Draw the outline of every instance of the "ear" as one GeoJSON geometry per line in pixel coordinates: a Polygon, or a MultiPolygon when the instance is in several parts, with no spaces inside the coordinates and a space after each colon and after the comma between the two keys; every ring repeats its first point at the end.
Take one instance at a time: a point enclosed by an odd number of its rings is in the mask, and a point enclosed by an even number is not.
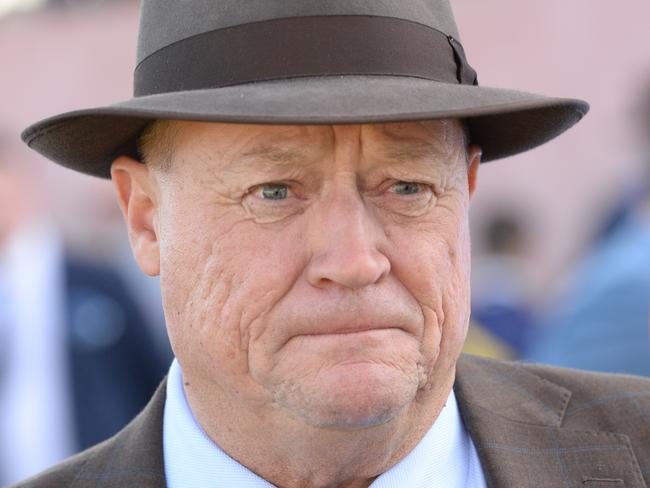
{"type": "Polygon", "coordinates": [[[129,157],[121,156],[114,161],[111,168],[111,175],[113,184],[116,190],[119,204],[126,222],[131,247],[135,258],[141,270],[149,276],[158,276],[160,269],[160,256],[157,225],[158,199],[157,186],[148,167],[144,164],[129,157]]]}
{"type": "Polygon", "coordinates": [[[476,145],[470,145],[468,148],[468,158],[469,162],[468,169],[468,186],[470,199],[472,197],[475,191],[477,183],[477,179],[478,169],[481,162],[482,155],[482,151],[480,147],[476,145]]]}

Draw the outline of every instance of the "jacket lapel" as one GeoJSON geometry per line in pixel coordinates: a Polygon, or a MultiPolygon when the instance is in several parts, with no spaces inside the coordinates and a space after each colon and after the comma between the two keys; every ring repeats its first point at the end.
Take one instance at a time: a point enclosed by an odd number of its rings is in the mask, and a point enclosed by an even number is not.
{"type": "Polygon", "coordinates": [[[523,366],[463,356],[458,364],[455,392],[464,422],[477,448],[489,487],[494,488],[584,487],[589,488],[646,488],[628,436],[609,432],[574,430],[561,427],[572,392],[527,371],[523,366]]]}

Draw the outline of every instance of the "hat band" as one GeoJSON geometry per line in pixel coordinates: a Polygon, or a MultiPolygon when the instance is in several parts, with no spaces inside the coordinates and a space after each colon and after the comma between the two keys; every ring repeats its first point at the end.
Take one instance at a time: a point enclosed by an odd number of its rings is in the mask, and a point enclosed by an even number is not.
{"type": "Polygon", "coordinates": [[[476,73],[467,62],[462,46],[458,41],[442,32],[424,25],[396,18],[367,16],[315,16],[277,19],[247,24],[215,30],[187,38],[162,48],[140,62],[136,68],[134,78],[134,95],[142,96],[182,91],[216,88],[254,82],[318,76],[363,75],[408,76],[446,83],[478,85],[476,73]]]}

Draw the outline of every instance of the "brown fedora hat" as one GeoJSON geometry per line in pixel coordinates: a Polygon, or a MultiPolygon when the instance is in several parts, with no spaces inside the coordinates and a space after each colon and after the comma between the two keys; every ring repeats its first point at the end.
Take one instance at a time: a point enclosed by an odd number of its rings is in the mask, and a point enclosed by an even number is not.
{"type": "Polygon", "coordinates": [[[137,157],[136,141],[145,126],[154,119],[169,119],[268,124],[344,124],[455,118],[466,121],[472,142],[482,147],[485,162],[533,148],[561,134],[584,116],[589,106],[581,100],[553,98],[516,91],[478,86],[476,73],[467,62],[448,0],[143,0],[137,62],[134,77],[134,98],[110,106],[69,112],[46,119],[26,128],[21,137],[32,148],[61,165],[96,176],[109,177],[111,161],[122,153],[137,157]]]}

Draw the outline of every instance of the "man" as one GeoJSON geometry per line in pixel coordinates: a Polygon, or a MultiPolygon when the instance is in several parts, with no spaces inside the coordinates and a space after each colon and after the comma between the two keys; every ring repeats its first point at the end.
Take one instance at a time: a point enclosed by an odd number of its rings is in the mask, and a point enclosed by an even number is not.
{"type": "Polygon", "coordinates": [[[66,114],[34,125],[23,134],[30,146],[62,164],[87,173],[112,178],[124,213],[135,257],[144,273],[160,276],[168,332],[176,357],[167,380],[141,415],[117,437],[20,486],[321,487],[644,486],[650,463],[647,379],[610,377],[459,357],[469,318],[469,240],[467,214],[480,163],[519,152],[547,141],[576,123],[588,109],[584,102],[478,87],[474,70],[468,65],[447,1],[271,1],[144,1],[134,99],[106,108],[66,114]]]}

